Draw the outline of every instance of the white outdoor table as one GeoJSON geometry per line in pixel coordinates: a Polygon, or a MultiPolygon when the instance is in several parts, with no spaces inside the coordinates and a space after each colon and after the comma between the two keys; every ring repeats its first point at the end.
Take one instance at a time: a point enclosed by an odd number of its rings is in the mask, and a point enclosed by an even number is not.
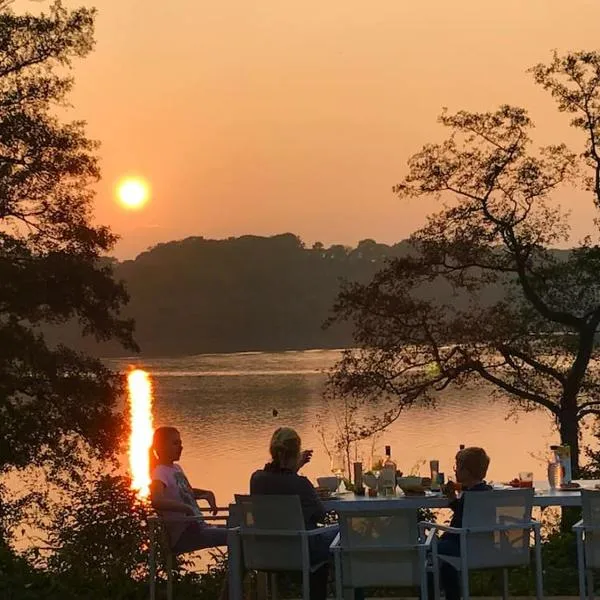
{"type": "MultiPolygon", "coordinates": [[[[357,512],[370,511],[376,512],[385,508],[414,508],[437,509],[448,508],[449,504],[447,499],[441,495],[377,497],[357,496],[352,493],[346,493],[334,498],[324,501],[325,508],[329,511],[343,510],[344,512],[357,510],[357,512]]],[[[542,508],[553,506],[566,507],[581,506],[581,495],[579,491],[550,490],[546,481],[535,481],[534,506],[542,508]]],[[[242,600],[242,589],[240,573],[241,547],[239,536],[235,530],[230,530],[228,541],[230,562],[228,572],[230,587],[229,591],[231,600],[242,600]]],[[[600,480],[577,480],[583,489],[595,489],[595,485],[600,485],[600,480]]],[[[231,505],[229,509],[234,510],[235,505],[231,505]]],[[[519,489],[507,487],[502,489],[519,489]]]]}
{"type": "MultiPolygon", "coordinates": [[[[384,508],[417,508],[434,509],[447,508],[449,504],[448,500],[441,495],[376,497],[358,496],[352,493],[343,493],[336,497],[324,501],[325,508],[330,511],[371,511],[375,512],[384,508]]],[[[547,482],[535,481],[534,506],[544,508],[552,506],[568,507],[573,506],[581,506],[581,495],[579,491],[565,491],[557,489],[550,490],[547,482]]],[[[596,484],[600,485],[600,480],[577,480],[583,489],[595,489],[596,484]]],[[[501,489],[519,489],[506,486],[501,489]]]]}

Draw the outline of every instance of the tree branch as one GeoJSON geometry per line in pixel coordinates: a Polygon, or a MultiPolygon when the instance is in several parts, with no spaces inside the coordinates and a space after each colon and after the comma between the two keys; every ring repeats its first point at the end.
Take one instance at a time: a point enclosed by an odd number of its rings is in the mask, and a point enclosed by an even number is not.
{"type": "Polygon", "coordinates": [[[508,354],[521,360],[536,370],[552,377],[562,384],[566,383],[566,376],[556,369],[539,361],[527,354],[519,350],[506,345],[499,345],[498,349],[503,356],[508,360],[508,354]]]}
{"type": "Polygon", "coordinates": [[[545,318],[553,322],[562,324],[577,330],[581,331],[584,325],[583,319],[566,312],[550,309],[532,287],[527,275],[525,261],[522,255],[521,248],[512,229],[506,233],[510,238],[510,242],[513,246],[512,250],[516,266],[516,272],[524,294],[527,299],[540,314],[545,318]]]}
{"type": "Polygon", "coordinates": [[[587,416],[593,415],[598,416],[600,416],[600,409],[588,409],[578,413],[577,418],[579,420],[581,420],[587,416]]]}
{"type": "Polygon", "coordinates": [[[545,397],[523,389],[513,385],[492,374],[483,367],[482,363],[475,363],[474,370],[484,379],[513,395],[518,397],[540,405],[546,408],[554,414],[558,416],[559,410],[557,406],[545,397]]]}

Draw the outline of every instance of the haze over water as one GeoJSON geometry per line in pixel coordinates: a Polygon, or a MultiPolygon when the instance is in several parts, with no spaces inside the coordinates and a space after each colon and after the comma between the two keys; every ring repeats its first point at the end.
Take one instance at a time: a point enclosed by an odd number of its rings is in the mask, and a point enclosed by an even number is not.
{"type": "MultiPolygon", "coordinates": [[[[317,414],[323,411],[322,391],[325,380],[323,371],[331,366],[340,354],[336,351],[317,350],[300,352],[225,354],[171,359],[152,359],[136,365],[150,372],[154,386],[154,426],[171,425],[178,427],[182,433],[184,448],[181,463],[193,485],[214,490],[220,505],[231,502],[234,493],[247,493],[250,474],[268,460],[268,443],[274,428],[283,425],[294,426],[302,436],[304,447],[315,449],[313,461],[302,471],[314,481],[318,475],[330,475],[330,462],[315,426],[317,414]]],[[[437,408],[415,408],[405,412],[379,439],[376,446],[377,457],[383,453],[385,443],[391,445],[394,457],[402,471],[408,472],[419,462],[435,458],[440,460],[440,469],[448,475],[452,473],[454,455],[460,443],[484,446],[492,458],[488,480],[508,481],[524,470],[532,470],[536,479],[546,479],[545,467],[538,458],[559,438],[550,418],[545,412],[519,413],[518,419],[506,419],[511,409],[507,402],[493,401],[487,388],[483,386],[476,391],[447,390],[440,396],[437,408]]],[[[125,369],[130,362],[123,360],[110,361],[111,366],[125,369]]],[[[422,475],[428,474],[428,465],[421,466],[422,475]]],[[[365,446],[364,461],[369,453],[365,446]]]]}

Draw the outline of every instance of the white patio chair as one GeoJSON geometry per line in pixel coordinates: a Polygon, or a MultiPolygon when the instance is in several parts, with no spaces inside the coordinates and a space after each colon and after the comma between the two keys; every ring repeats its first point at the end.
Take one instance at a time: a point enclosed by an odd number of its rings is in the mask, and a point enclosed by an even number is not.
{"type": "Polygon", "coordinates": [[[303,600],[310,600],[309,576],[328,561],[311,564],[309,549],[309,540],[336,528],[336,526],[321,527],[316,529],[306,529],[299,497],[291,495],[235,495],[236,503],[240,507],[239,514],[240,519],[239,532],[245,569],[271,573],[272,596],[275,600],[277,595],[277,572],[298,571],[302,573],[303,600]]]}
{"type": "MultiPolygon", "coordinates": [[[[167,600],[173,600],[174,596],[173,587],[175,560],[176,554],[171,550],[172,545],[164,519],[159,515],[151,515],[148,520],[150,538],[149,557],[149,578],[150,600],[156,600],[157,551],[160,547],[161,554],[165,557],[165,564],[167,579],[167,600]]],[[[188,523],[196,522],[202,520],[223,521],[227,519],[227,515],[221,515],[214,517],[210,516],[200,517],[183,515],[176,520],[188,523]]],[[[220,512],[228,511],[228,508],[218,508],[220,512]]]]}
{"type": "Polygon", "coordinates": [[[468,492],[464,493],[463,525],[460,529],[434,523],[422,523],[425,529],[457,534],[460,539],[460,557],[454,557],[437,553],[439,560],[450,564],[460,572],[463,600],[469,600],[469,570],[503,568],[503,599],[508,598],[508,568],[530,565],[530,539],[533,532],[536,563],[536,599],[541,600],[543,596],[540,523],[531,518],[534,490],[528,489],[468,492]]]}
{"type": "MultiPolygon", "coordinates": [[[[338,510],[340,533],[331,547],[335,557],[336,599],[341,600],[344,596],[344,590],[368,587],[420,587],[421,600],[427,600],[427,591],[426,553],[430,549],[434,535],[433,530],[426,539],[422,540],[419,531],[417,510],[409,508],[383,508],[377,511],[355,510],[338,510]]],[[[434,578],[437,578],[437,558],[434,552],[433,556],[434,578]]]]}
{"type": "Polygon", "coordinates": [[[581,490],[582,502],[582,519],[572,527],[576,535],[580,599],[584,600],[587,592],[588,599],[594,598],[594,588],[593,569],[600,568],[600,491],[581,490]]]}

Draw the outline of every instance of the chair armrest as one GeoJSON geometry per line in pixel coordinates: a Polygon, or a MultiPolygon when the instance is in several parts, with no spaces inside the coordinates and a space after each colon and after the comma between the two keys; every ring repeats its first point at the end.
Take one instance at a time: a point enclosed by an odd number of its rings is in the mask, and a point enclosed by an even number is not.
{"type": "Polygon", "coordinates": [[[166,519],[159,517],[157,519],[166,523],[170,523],[175,522],[179,523],[184,522],[207,522],[203,516],[194,516],[182,515],[180,518],[179,516],[166,519]]]}
{"type": "Polygon", "coordinates": [[[340,543],[340,534],[338,533],[330,545],[330,551],[334,552],[338,552],[341,550],[340,543]]]}
{"type": "Polygon", "coordinates": [[[430,528],[424,540],[421,545],[423,545],[426,549],[430,549],[433,545],[437,543],[437,539],[436,532],[435,528],[430,528]]]}
{"type": "Polygon", "coordinates": [[[539,528],[540,523],[536,521],[527,521],[525,522],[516,522],[504,525],[498,524],[488,527],[471,527],[465,528],[462,530],[471,533],[490,533],[498,531],[514,531],[539,528]]]}
{"type": "Polygon", "coordinates": [[[460,534],[466,531],[466,529],[453,527],[425,521],[419,523],[419,527],[422,531],[426,531],[430,529],[437,530],[450,533],[460,534]]]}
{"type": "Polygon", "coordinates": [[[307,536],[310,537],[321,535],[329,531],[338,530],[338,525],[334,524],[316,528],[315,529],[305,530],[307,536]]]}
{"type": "Polygon", "coordinates": [[[149,523],[165,523],[178,522],[176,523],[185,522],[199,522],[197,521],[206,522],[204,516],[198,515],[192,516],[188,515],[184,515],[166,518],[159,515],[150,515],[147,519],[149,523]]]}
{"type": "Polygon", "coordinates": [[[247,528],[242,526],[238,529],[242,535],[247,534],[255,536],[288,537],[304,537],[309,538],[319,536],[331,530],[337,530],[337,525],[329,526],[307,530],[286,530],[264,529],[247,528]]]}
{"type": "Polygon", "coordinates": [[[423,544],[392,544],[388,545],[373,544],[369,545],[363,545],[356,547],[345,547],[340,545],[335,548],[335,551],[342,551],[354,554],[359,554],[386,553],[396,551],[402,551],[413,550],[427,547],[423,544]]]}
{"type": "Polygon", "coordinates": [[[571,530],[578,532],[600,532],[600,525],[592,525],[586,524],[584,520],[582,519],[573,526],[571,530]]]}
{"type": "Polygon", "coordinates": [[[242,536],[246,534],[254,536],[277,537],[297,537],[308,536],[308,532],[305,530],[281,530],[259,529],[239,527],[241,528],[239,530],[242,536]]]}

